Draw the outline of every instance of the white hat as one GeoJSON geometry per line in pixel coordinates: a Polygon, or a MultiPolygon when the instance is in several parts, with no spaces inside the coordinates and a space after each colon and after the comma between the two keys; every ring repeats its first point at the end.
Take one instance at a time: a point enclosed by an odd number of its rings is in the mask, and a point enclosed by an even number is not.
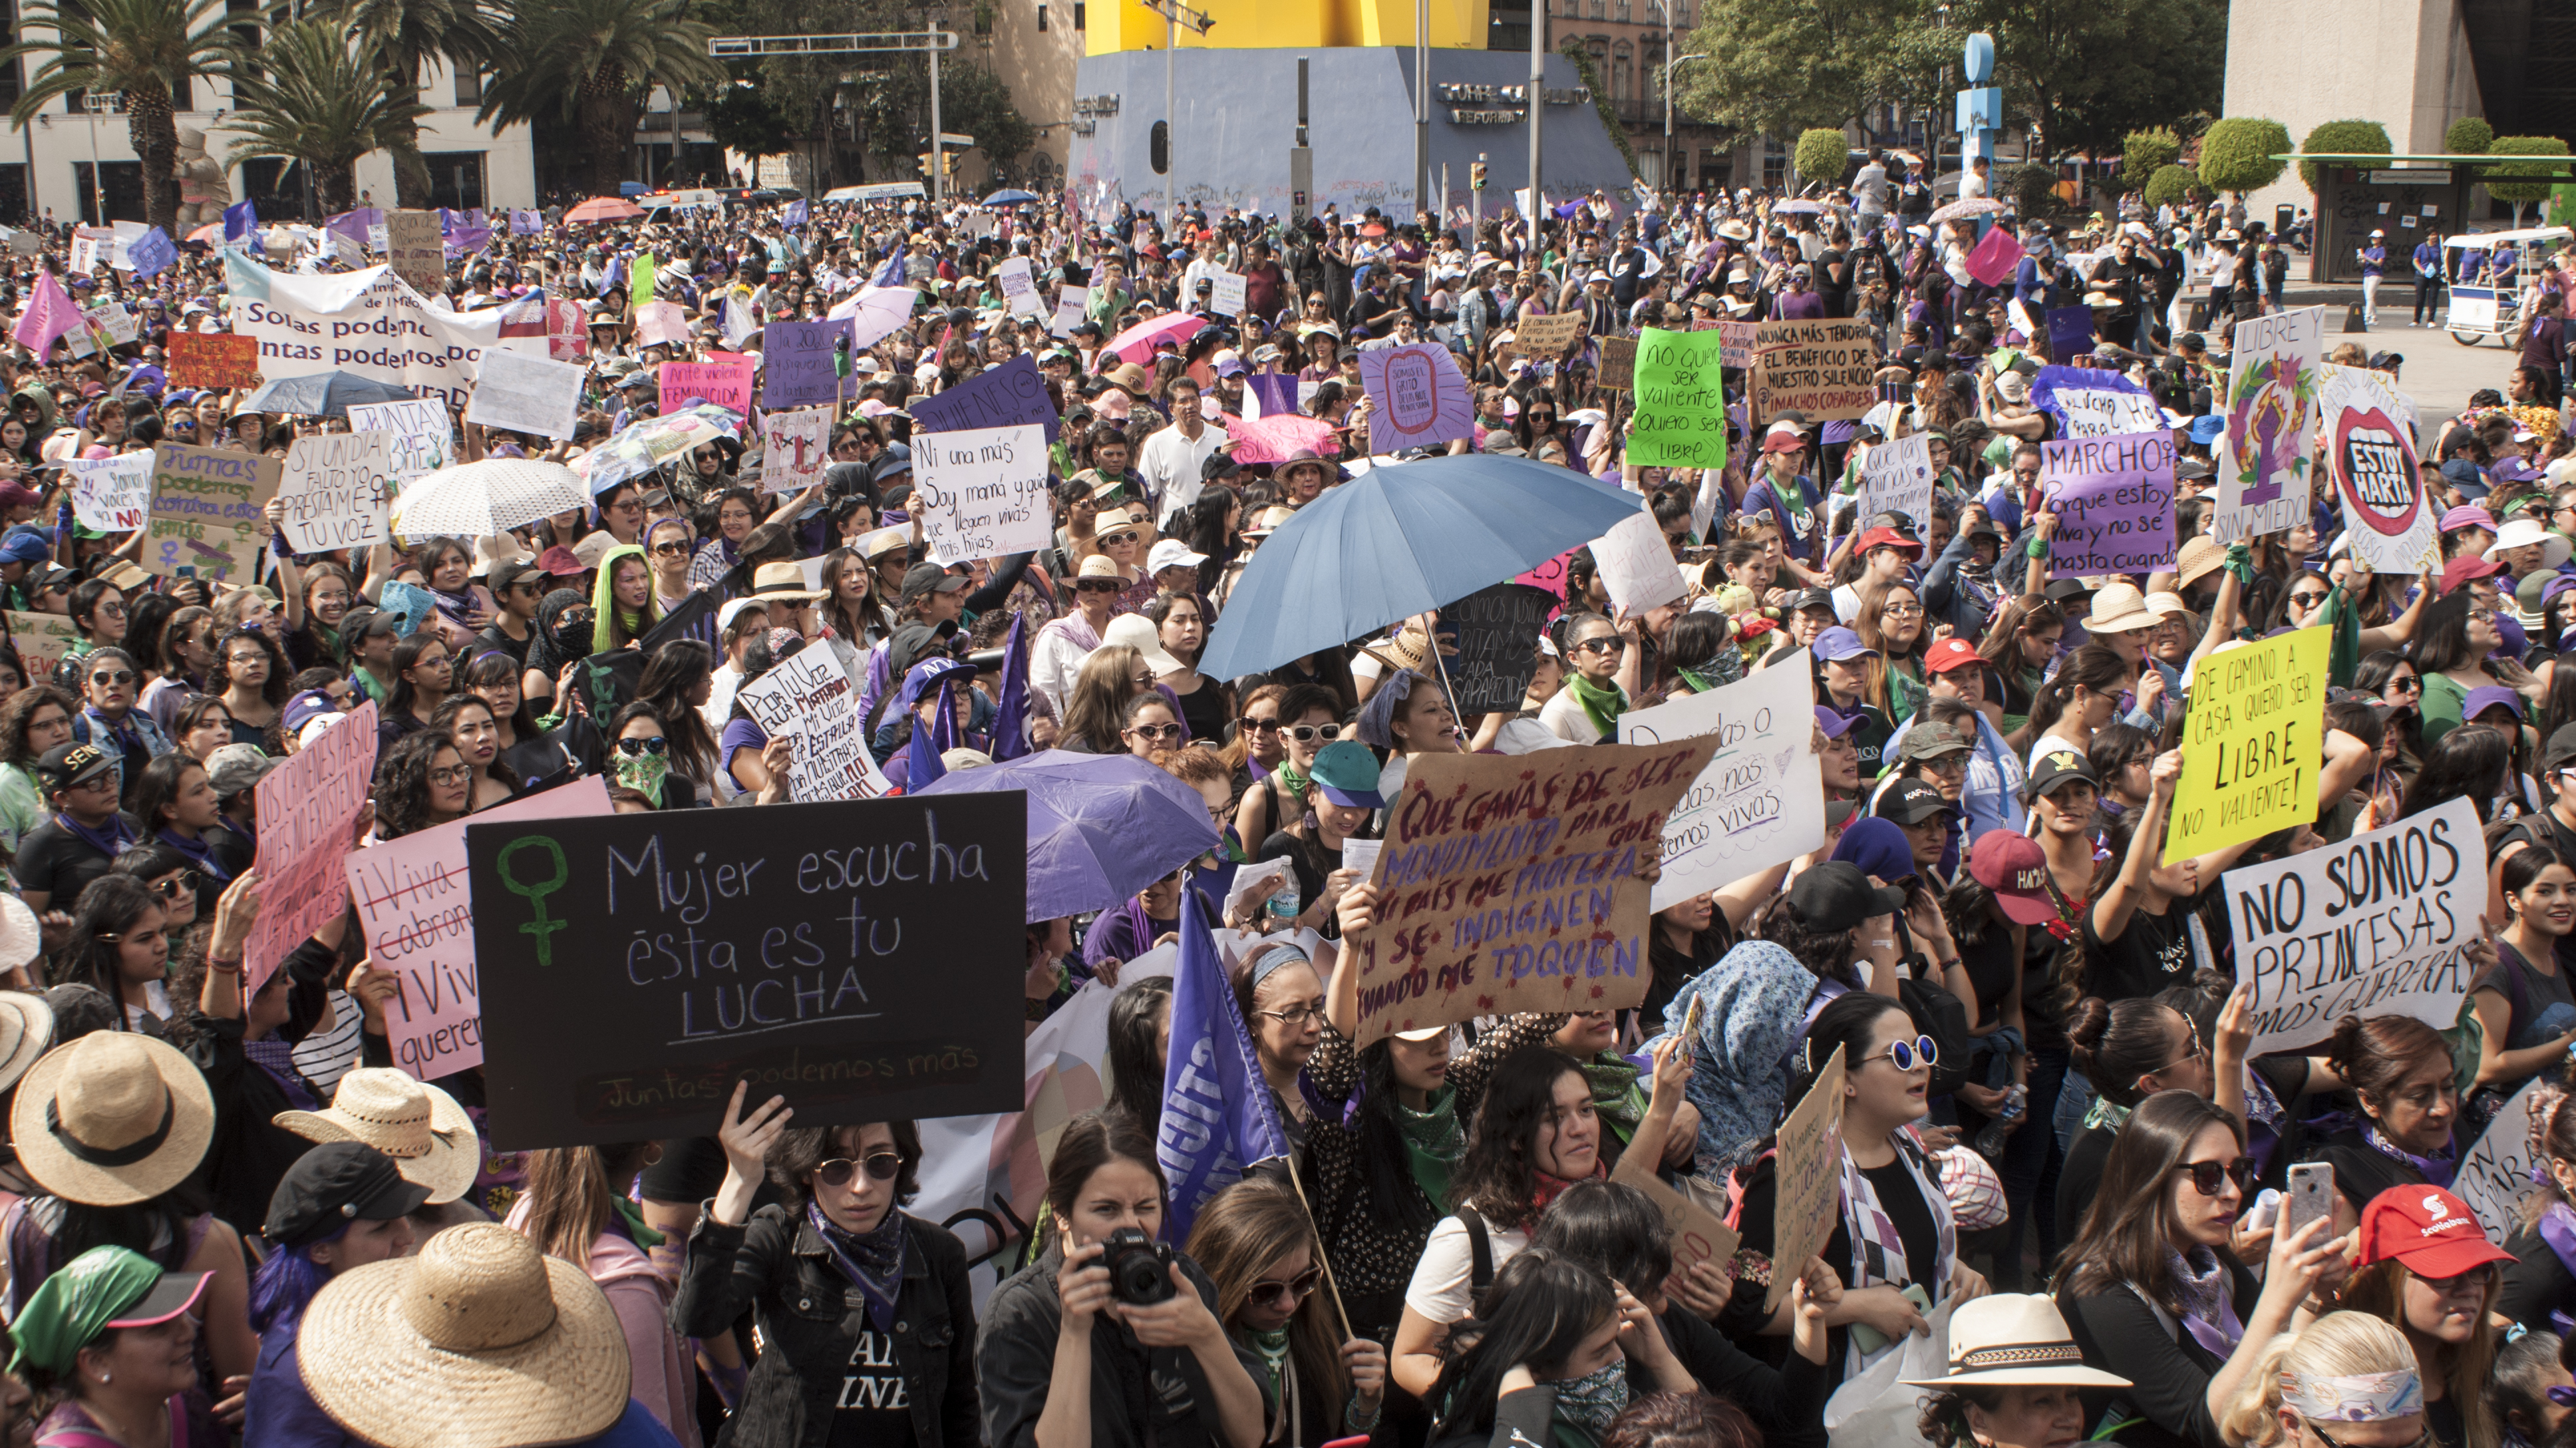
{"type": "Polygon", "coordinates": [[[2080,622],[2088,633],[2123,632],[2151,628],[2161,621],[2159,616],[2150,611],[2141,590],[2126,582],[2117,582],[2102,588],[2094,595],[2089,615],[2080,622]]]}
{"type": "Polygon", "coordinates": [[[2526,517],[2515,517],[2502,524],[2483,556],[2494,559],[2501,551],[2538,544],[2544,547],[2544,567],[2554,570],[2565,563],[2576,548],[2566,537],[2546,528],[2536,520],[2526,517]]]}
{"type": "Polygon", "coordinates": [[[1949,1327],[1949,1369],[1945,1377],[1904,1381],[1909,1386],[1941,1388],[1965,1385],[2028,1386],[2129,1387],[2130,1381],[2084,1365],[2083,1354],[2051,1298],[2042,1295],[1992,1294],[1957,1307],[1949,1327]]]}
{"type": "Polygon", "coordinates": [[[1206,562],[1206,555],[1192,550],[1181,539],[1165,538],[1158,541],[1149,552],[1147,570],[1148,575],[1158,575],[1167,568],[1195,567],[1206,562]]]}
{"type": "Polygon", "coordinates": [[[717,622],[719,631],[730,629],[740,613],[749,608],[759,608],[766,611],[768,601],[764,598],[740,597],[728,601],[718,609],[717,622]]]}
{"type": "Polygon", "coordinates": [[[1112,620],[1102,634],[1103,646],[1123,644],[1137,650],[1150,670],[1158,677],[1188,668],[1160,644],[1157,630],[1153,622],[1140,614],[1124,614],[1112,620]]]}

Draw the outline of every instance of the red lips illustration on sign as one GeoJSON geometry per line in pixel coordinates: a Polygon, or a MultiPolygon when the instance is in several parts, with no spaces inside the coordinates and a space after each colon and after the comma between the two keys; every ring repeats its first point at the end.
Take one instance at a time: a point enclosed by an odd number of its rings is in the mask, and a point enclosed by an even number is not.
{"type": "Polygon", "coordinates": [[[2331,439],[2330,458],[2348,512],[2382,535],[2396,538],[2414,526],[2424,506],[2410,430],[2378,407],[2346,408],[2337,414],[2331,439]]]}

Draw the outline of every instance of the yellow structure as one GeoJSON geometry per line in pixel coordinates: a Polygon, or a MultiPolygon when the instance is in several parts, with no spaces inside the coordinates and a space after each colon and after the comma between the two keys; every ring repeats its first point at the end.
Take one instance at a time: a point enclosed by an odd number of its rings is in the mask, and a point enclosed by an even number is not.
{"type": "MultiPolygon", "coordinates": [[[[1411,47],[1415,42],[1416,8],[1413,0],[1187,0],[1191,7],[1213,17],[1214,23],[1204,36],[1178,27],[1178,44],[1185,47],[1241,49],[1352,47],[1411,47]]],[[[1086,24],[1087,55],[1160,49],[1167,43],[1167,20],[1136,0],[1090,0],[1086,24]]],[[[1428,0],[1428,44],[1435,48],[1484,50],[1487,42],[1488,0],[1428,0]]]]}

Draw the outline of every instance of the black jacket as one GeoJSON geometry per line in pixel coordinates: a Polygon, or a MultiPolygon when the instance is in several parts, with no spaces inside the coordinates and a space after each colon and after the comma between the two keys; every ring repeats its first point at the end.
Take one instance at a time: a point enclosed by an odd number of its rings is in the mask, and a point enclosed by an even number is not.
{"type": "MultiPolygon", "coordinates": [[[[1186,1349],[1144,1348],[1129,1329],[1101,1313],[1092,1324],[1091,1443],[1096,1448],[1221,1448],[1223,1439],[1214,1422],[1214,1397],[1194,1355],[1186,1349]]],[[[1064,1262],[1059,1238],[1055,1237],[1037,1259],[1001,1284],[989,1300],[976,1345],[986,1448],[1032,1448],[1051,1383],[1062,1320],[1056,1278],[1064,1262]]],[[[1193,1260],[1174,1254],[1212,1314],[1218,1297],[1211,1278],[1193,1260]]],[[[1250,1348],[1234,1343],[1237,1360],[1257,1387],[1266,1383],[1267,1371],[1250,1348]]]]}
{"type": "MultiPolygon", "coordinates": [[[[718,1224],[708,1203],[689,1239],[685,1267],[670,1317],[676,1332],[710,1338],[728,1332],[746,1308],[754,1309],[764,1349],[752,1370],[726,1440],[737,1448],[822,1448],[831,1434],[836,1400],[868,1306],[863,1295],[838,1269],[814,1227],[781,1204],[762,1207],[741,1227],[718,1224]]],[[[951,1232],[907,1213],[903,1279],[896,1303],[895,1347],[919,1448],[973,1448],[979,1441],[973,1348],[976,1328],[964,1249],[951,1232]]]]}

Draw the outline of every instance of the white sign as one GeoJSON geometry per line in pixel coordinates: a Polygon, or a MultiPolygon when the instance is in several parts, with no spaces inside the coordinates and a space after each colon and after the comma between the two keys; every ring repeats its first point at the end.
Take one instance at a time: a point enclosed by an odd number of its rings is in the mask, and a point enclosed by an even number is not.
{"type": "Polygon", "coordinates": [[[1864,528],[1869,520],[1884,512],[1903,513],[1920,530],[1929,531],[1934,480],[1929,458],[1929,435],[1918,434],[1873,445],[1862,462],[1862,501],[1860,512],[1864,528]]]}
{"type": "Polygon", "coordinates": [[[1802,651],[1739,682],[1620,716],[1618,742],[1648,745],[1704,735],[1716,738],[1719,749],[1667,818],[1663,834],[1662,873],[1649,898],[1658,911],[1824,846],[1826,831],[1820,757],[1815,754],[1812,667],[1802,651]]]}
{"type": "Polygon", "coordinates": [[[1014,315],[1025,317],[1043,317],[1046,310],[1032,280],[1030,258],[1014,257],[1002,263],[994,272],[1008,309],[1014,315]]]}
{"type": "Polygon", "coordinates": [[[284,510],[281,531],[298,554],[320,553],[372,545],[388,538],[387,517],[392,481],[392,436],[381,431],[309,434],[295,439],[286,458],[278,496],[284,510]]]}
{"type": "Polygon", "coordinates": [[[1211,310],[1217,313],[1240,317],[1247,308],[1247,279],[1244,275],[1228,272],[1212,273],[1211,310]]]}
{"type": "Polygon", "coordinates": [[[1056,312],[1050,327],[1051,333],[1060,338],[1069,338],[1074,328],[1083,321],[1091,294],[1091,287],[1064,286],[1060,289],[1056,312]]]}
{"type": "Polygon", "coordinates": [[[1052,515],[1047,492],[1049,457],[1041,425],[1026,423],[1007,427],[918,434],[914,437],[915,512],[922,520],[931,561],[943,563],[995,557],[1047,547],[1052,535],[1052,515]]]}
{"type": "Polygon", "coordinates": [[[353,430],[386,434],[391,437],[391,472],[397,483],[405,483],[447,466],[454,453],[454,430],[447,410],[434,400],[410,400],[371,404],[351,404],[346,411],[353,430]]]}
{"type": "Polygon", "coordinates": [[[2285,530],[2309,520],[2315,467],[2313,444],[2324,349],[2324,307],[2317,306],[2255,318],[2236,324],[2228,385],[2215,406],[2226,422],[2216,462],[2218,508],[2212,516],[2212,537],[2222,545],[2285,530]]]}
{"type": "Polygon", "coordinates": [[[258,339],[261,370],[272,378],[344,370],[375,381],[395,384],[451,405],[461,404],[481,358],[491,349],[545,353],[545,337],[500,339],[500,307],[461,313],[432,307],[387,267],[339,275],[313,276],[262,270],[269,289],[265,298],[236,292],[231,314],[235,331],[258,339]]]}
{"type": "Polygon", "coordinates": [[[739,691],[735,698],[769,739],[795,738],[790,786],[795,801],[810,802],[879,798],[892,792],[893,784],[881,773],[868,748],[855,690],[828,648],[814,647],[802,650],[739,691]]]}
{"type": "Polygon", "coordinates": [[[794,411],[769,413],[764,424],[766,439],[761,489],[766,494],[793,494],[819,482],[829,461],[834,408],[814,407],[794,411]]]}
{"type": "Polygon", "coordinates": [[[2502,1244],[2521,1226],[2521,1204],[2539,1188],[2530,1174],[2537,1162],[2529,1146],[2534,1135],[2533,1107],[2554,1107],[2557,1097],[2541,1094],[2542,1080],[2535,1076],[2502,1105],[2459,1166],[2452,1189],[2478,1217],[2490,1241],[2502,1244]]]}
{"type": "Polygon", "coordinates": [[[135,342],[139,334],[139,324],[133,314],[121,303],[109,302],[85,309],[84,317],[105,336],[109,345],[121,345],[135,342]]]}
{"type": "Polygon", "coordinates": [[[2438,504],[2426,497],[2418,467],[2417,435],[2407,400],[2367,370],[2327,364],[2319,405],[2327,473],[2349,524],[2346,535],[2355,551],[2376,572],[2405,576],[2438,562],[2438,504]]]}
{"type": "Polygon", "coordinates": [[[494,349],[487,353],[464,420],[502,429],[562,439],[571,437],[586,374],[581,366],[494,349]]]}
{"type": "Polygon", "coordinates": [[[2059,386],[2051,393],[2062,415],[2067,437],[2110,436],[2161,429],[2167,426],[2162,412],[2151,396],[2102,388],[2079,388],[2059,386]]]}
{"type": "Polygon", "coordinates": [[[1639,511],[1590,544],[1601,580],[1615,608],[1630,616],[1685,596],[1688,586],[1651,511],[1641,501],[1639,511]]]}
{"type": "Polygon", "coordinates": [[[150,501],[156,454],[150,450],[97,459],[74,459],[65,464],[73,476],[75,521],[98,532],[123,533],[143,528],[150,501]]]}
{"type": "MultiPolygon", "coordinates": [[[[2487,898],[2486,854],[2476,810],[2468,799],[2456,799],[2436,809],[2327,847],[2224,874],[2221,884],[2234,929],[2239,979],[2253,983],[2255,1030],[2249,1057],[2322,1043],[2347,1016],[2405,1015],[2442,1030],[2456,1024],[2474,972],[2464,950],[2481,939],[2479,919],[2487,898]]],[[[2297,772],[2286,787],[2314,789],[2313,780],[2297,772]]]]}

